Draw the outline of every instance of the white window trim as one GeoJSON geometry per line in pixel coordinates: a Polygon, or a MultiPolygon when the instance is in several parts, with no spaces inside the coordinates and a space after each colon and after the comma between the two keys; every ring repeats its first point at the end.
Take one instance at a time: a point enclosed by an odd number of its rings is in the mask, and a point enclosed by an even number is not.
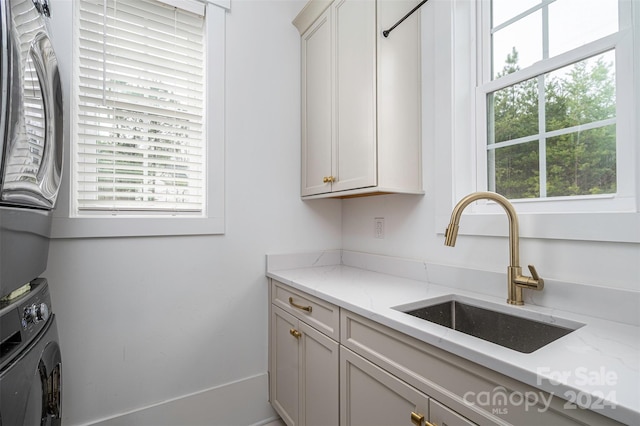
{"type": "MultiPolygon", "coordinates": [[[[51,238],[77,238],[191,235],[225,234],[225,181],[225,44],[225,8],[217,7],[210,7],[206,14],[207,40],[207,98],[206,102],[207,142],[207,172],[206,217],[160,217],[156,215],[118,216],[108,216],[74,217],[69,193],[61,194],[53,220],[51,238]]],[[[69,191],[71,155],[69,140],[73,139],[72,131],[67,127],[65,141],[65,167],[63,183],[64,191],[69,191]]],[[[65,107],[65,113],[70,110],[73,115],[74,106],[65,107]]],[[[66,81],[71,81],[70,76],[65,76],[66,81]]],[[[72,89],[67,84],[67,94],[72,89]]]]}
{"type": "MultiPolygon", "coordinates": [[[[640,184],[636,183],[640,180],[640,121],[634,119],[640,111],[640,54],[636,54],[631,58],[617,58],[617,61],[633,61],[632,87],[618,92],[618,100],[626,107],[618,109],[618,122],[636,123],[619,131],[618,136],[631,142],[630,154],[624,158],[618,157],[618,161],[627,162],[629,173],[624,176],[623,193],[619,197],[623,211],[612,211],[607,207],[597,210],[609,197],[605,196],[587,200],[580,198],[537,202],[537,206],[546,203],[550,212],[530,211],[531,201],[516,199],[513,203],[518,212],[520,225],[520,237],[527,238],[610,242],[640,243],[640,184]],[[591,211],[579,212],[585,202],[589,203],[591,211]],[[558,211],[557,204],[562,204],[562,210],[558,211]]],[[[450,54],[451,94],[454,103],[451,108],[451,127],[448,131],[453,142],[450,151],[445,154],[451,159],[449,171],[445,164],[436,172],[440,176],[448,175],[451,182],[451,187],[438,189],[436,197],[440,201],[437,206],[436,221],[438,232],[443,234],[450,219],[451,210],[457,201],[469,193],[483,189],[483,185],[478,184],[476,129],[478,100],[475,85],[479,75],[476,40],[480,39],[474,31],[479,25],[475,19],[477,2],[457,1],[451,2],[452,29],[452,42],[450,54]]],[[[506,216],[501,208],[493,203],[480,202],[467,208],[461,220],[459,235],[508,236],[506,216]]],[[[640,45],[640,3],[628,2],[631,12],[626,12],[633,25],[620,42],[632,43],[638,53],[640,45]]],[[[440,73],[447,71],[441,68],[440,73]]]]}

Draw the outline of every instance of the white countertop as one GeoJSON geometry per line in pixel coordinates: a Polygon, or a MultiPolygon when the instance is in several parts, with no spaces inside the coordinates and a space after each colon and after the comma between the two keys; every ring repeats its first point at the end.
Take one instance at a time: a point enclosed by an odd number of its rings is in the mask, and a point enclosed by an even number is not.
{"type": "MultiPolygon", "coordinates": [[[[637,323],[626,323],[579,313],[582,305],[586,311],[595,303],[606,309],[635,309],[630,318],[634,321],[638,316],[637,294],[630,292],[614,295],[625,298],[625,302],[619,306],[608,304],[605,299],[579,301],[567,310],[555,309],[547,297],[546,306],[534,305],[535,298],[525,302],[525,306],[517,307],[506,304],[506,283],[504,283],[504,297],[496,296],[495,283],[488,284],[490,295],[471,291],[469,282],[459,286],[438,285],[427,279],[430,269],[433,279],[442,282],[445,275],[470,276],[474,271],[431,265],[422,262],[348,252],[331,251],[296,255],[267,255],[267,276],[425,342],[530,385],[629,425],[640,425],[640,328],[637,323]],[[571,333],[529,354],[521,353],[414,317],[393,308],[446,295],[471,298],[494,309],[536,319],[545,319],[562,324],[576,322],[584,325],[571,333]],[[367,269],[385,270],[394,274],[376,272],[367,269]]],[[[606,291],[609,296],[616,290],[586,288],[574,297],[578,299],[598,299],[597,291],[606,291]]],[[[476,271],[487,282],[494,281],[502,275],[476,271]]],[[[566,285],[562,288],[582,290],[575,285],[566,285]]]]}

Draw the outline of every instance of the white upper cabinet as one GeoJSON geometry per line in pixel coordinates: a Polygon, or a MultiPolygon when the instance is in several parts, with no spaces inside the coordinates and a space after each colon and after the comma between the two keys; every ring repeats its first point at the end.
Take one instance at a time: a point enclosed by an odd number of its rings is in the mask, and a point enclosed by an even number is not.
{"type": "Polygon", "coordinates": [[[420,24],[419,13],[415,13],[400,25],[385,39],[381,32],[391,27],[417,4],[417,0],[311,0],[293,22],[301,33],[302,109],[302,144],[301,195],[306,198],[341,197],[387,193],[407,193],[422,194],[421,147],[420,24]]]}

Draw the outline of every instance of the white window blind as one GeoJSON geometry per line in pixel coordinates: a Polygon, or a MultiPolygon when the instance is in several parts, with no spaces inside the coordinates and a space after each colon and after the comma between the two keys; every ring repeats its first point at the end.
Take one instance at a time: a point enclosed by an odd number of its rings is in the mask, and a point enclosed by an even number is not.
{"type": "Polygon", "coordinates": [[[205,80],[204,17],[154,0],[80,0],[76,13],[78,33],[76,48],[76,87],[75,204],[77,213],[130,212],[185,214],[202,213],[206,205],[205,192],[205,80]]]}

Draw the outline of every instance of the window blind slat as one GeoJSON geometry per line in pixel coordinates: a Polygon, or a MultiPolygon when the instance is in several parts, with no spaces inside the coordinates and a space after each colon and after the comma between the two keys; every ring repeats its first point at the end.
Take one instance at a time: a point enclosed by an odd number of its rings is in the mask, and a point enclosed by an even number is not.
{"type": "MultiPolygon", "coordinates": [[[[89,175],[94,177],[93,180],[85,182],[85,189],[81,190],[91,192],[87,188],[100,184],[109,184],[114,185],[127,180],[134,180],[140,182],[152,180],[162,179],[167,181],[186,182],[190,183],[190,187],[193,189],[203,189],[198,184],[199,180],[194,178],[185,178],[181,176],[173,176],[168,173],[164,175],[150,176],[142,176],[133,174],[121,176],[100,174],[96,172],[89,173],[89,175]]],[[[149,187],[153,187],[153,185],[149,185],[149,187]]]]}
{"type": "Polygon", "coordinates": [[[90,60],[94,59],[103,60],[105,53],[108,57],[110,63],[134,66],[141,64],[151,65],[159,69],[169,69],[178,68],[185,72],[201,75],[200,62],[196,57],[204,55],[188,46],[174,43],[164,43],[160,46],[152,47],[147,45],[111,38],[103,41],[99,38],[86,38],[79,46],[82,52],[82,59],[90,60]],[[153,58],[156,62],[152,62],[149,58],[153,58]]]}
{"type": "Polygon", "coordinates": [[[77,162],[80,167],[88,167],[83,171],[88,172],[91,166],[118,166],[122,164],[131,164],[132,169],[143,171],[147,170],[151,171],[168,170],[180,170],[181,173],[192,173],[195,175],[200,175],[200,164],[195,156],[182,156],[180,155],[168,156],[151,152],[149,159],[143,162],[139,156],[126,156],[132,152],[118,150],[110,151],[108,148],[99,152],[85,152],[83,161],[77,162]],[[176,168],[175,163],[177,157],[180,161],[180,168],[176,168]]]}
{"type": "Polygon", "coordinates": [[[201,62],[193,57],[197,55],[202,56],[202,52],[194,52],[185,47],[176,45],[166,46],[166,49],[157,48],[153,49],[147,46],[129,43],[124,43],[114,44],[111,40],[107,40],[107,45],[102,45],[101,42],[88,40],[80,46],[87,60],[96,59],[103,60],[105,54],[109,63],[139,70],[151,65],[153,70],[164,70],[160,73],[167,75],[167,71],[171,71],[177,69],[189,75],[202,76],[198,67],[201,62]]]}
{"type": "MultiPolygon", "coordinates": [[[[159,147],[167,147],[188,145],[191,150],[201,150],[201,145],[200,143],[203,133],[194,129],[185,130],[175,129],[166,129],[158,126],[154,126],[143,123],[136,123],[133,129],[127,129],[128,136],[139,137],[146,143],[159,147]]],[[[91,140],[102,134],[106,134],[110,133],[113,127],[105,125],[109,123],[96,124],[86,121],[83,126],[84,131],[78,134],[82,137],[86,137],[91,140]]],[[[112,141],[116,142],[119,140],[115,139],[112,141]]],[[[104,138],[108,136],[100,136],[104,138]]]]}
{"type": "MultiPolygon", "coordinates": [[[[87,92],[104,95],[108,99],[129,99],[138,101],[141,97],[146,101],[153,101],[156,105],[170,109],[178,103],[180,109],[184,111],[191,111],[196,115],[202,115],[202,98],[193,97],[186,93],[179,92],[173,88],[161,88],[149,87],[140,85],[135,88],[135,93],[132,94],[131,85],[123,81],[119,82],[106,81],[103,85],[99,80],[94,80],[80,77],[80,84],[87,92]],[[97,84],[102,84],[103,88],[95,88],[97,84]],[[174,90],[169,93],[168,90],[174,90]]],[[[140,105],[140,102],[135,103],[140,105]]]]}
{"type": "Polygon", "coordinates": [[[77,15],[79,42],[76,47],[77,91],[76,141],[77,209],[84,211],[199,211],[204,210],[204,158],[206,151],[204,147],[204,17],[167,6],[154,0],[81,0],[77,15]]]}
{"type": "Polygon", "coordinates": [[[143,183],[141,179],[136,179],[135,176],[130,176],[125,179],[123,178],[109,180],[105,179],[85,184],[85,187],[78,191],[85,194],[100,195],[100,188],[110,187],[115,192],[132,192],[156,194],[165,193],[169,193],[173,190],[180,190],[185,198],[197,201],[196,197],[188,195],[184,193],[190,183],[189,191],[191,191],[203,189],[193,186],[193,181],[191,182],[169,176],[161,176],[145,179],[145,181],[149,181],[153,183],[143,183]],[[162,181],[165,185],[158,185],[158,181],[162,181]]]}
{"type": "MultiPolygon", "coordinates": [[[[133,74],[134,78],[138,78],[143,80],[156,82],[169,74],[173,77],[173,84],[178,87],[189,90],[189,94],[197,91],[202,85],[203,76],[192,72],[189,70],[183,70],[177,67],[170,73],[163,69],[159,68],[157,70],[149,69],[142,70],[133,68],[124,64],[116,64],[111,62],[108,71],[112,78],[118,81],[133,74]]],[[[93,76],[96,80],[101,81],[103,77],[103,71],[102,67],[103,61],[103,56],[93,58],[85,57],[80,65],[80,73],[86,77],[93,76]]]]}
{"type": "MultiPolygon", "coordinates": [[[[171,208],[171,206],[175,206],[175,203],[168,204],[165,208],[145,208],[141,207],[135,208],[129,208],[125,206],[119,206],[117,201],[102,200],[94,202],[95,206],[87,206],[83,205],[79,206],[79,210],[85,212],[95,211],[99,213],[108,210],[115,212],[122,212],[155,213],[158,211],[164,211],[168,213],[173,212],[192,212],[196,213],[200,211],[199,205],[195,203],[190,204],[186,202],[180,202],[180,208],[171,208]],[[113,206],[113,208],[108,208],[113,206]]],[[[154,206],[159,206],[159,203],[154,203],[154,206]]]]}
{"type": "MultiPolygon", "coordinates": [[[[128,17],[128,21],[132,24],[144,22],[152,29],[159,31],[164,31],[168,28],[174,28],[174,23],[177,22],[176,31],[187,32],[191,31],[195,35],[200,34],[200,30],[204,25],[204,21],[201,16],[174,8],[163,5],[156,1],[144,0],[139,1],[131,0],[107,0],[107,18],[113,18],[115,12],[120,17],[128,17]]],[[[80,6],[80,11],[89,12],[97,16],[103,17],[104,11],[104,5],[103,0],[83,0],[80,6]]]]}
{"type": "Polygon", "coordinates": [[[127,111],[145,113],[153,115],[161,119],[164,115],[189,121],[193,120],[197,118],[202,119],[201,114],[202,109],[191,111],[187,109],[188,105],[184,105],[182,110],[178,110],[171,104],[171,108],[167,105],[146,105],[142,102],[135,102],[140,100],[132,96],[122,96],[116,102],[111,98],[106,98],[106,102],[102,106],[102,96],[95,96],[103,93],[100,91],[84,89],[88,92],[90,91],[94,93],[94,97],[82,96],[79,101],[84,104],[107,107],[115,105],[117,106],[112,108],[117,111],[127,111]],[[124,102],[129,99],[132,102],[124,102]]]}
{"type": "MultiPolygon", "coordinates": [[[[170,76],[174,78],[178,76],[186,80],[202,80],[203,75],[194,69],[187,63],[164,59],[160,61],[161,58],[143,58],[144,55],[140,55],[129,58],[123,56],[124,52],[114,54],[109,51],[88,53],[85,49],[82,49],[85,56],[80,60],[83,64],[87,61],[87,67],[97,61],[102,65],[106,60],[107,66],[106,72],[116,71],[120,71],[125,74],[150,73],[155,77],[160,78],[170,76]]],[[[102,66],[96,69],[102,70],[102,66]]]]}
{"type": "Polygon", "coordinates": [[[109,15],[104,19],[102,13],[96,14],[85,12],[80,12],[80,19],[82,27],[80,33],[88,39],[104,38],[104,33],[102,29],[106,23],[111,28],[108,34],[113,40],[127,40],[134,43],[146,42],[151,39],[156,44],[160,45],[164,43],[182,45],[195,51],[200,50],[202,33],[201,29],[196,27],[189,29],[179,26],[173,27],[173,23],[160,31],[149,28],[149,22],[145,22],[141,25],[133,26],[121,19],[119,13],[115,18],[109,15]],[[141,32],[144,36],[140,36],[141,32]]]}
{"type": "Polygon", "coordinates": [[[198,60],[193,58],[203,53],[197,50],[199,43],[181,43],[174,40],[157,41],[155,46],[151,46],[141,41],[132,40],[131,36],[135,36],[134,34],[121,33],[116,36],[111,34],[105,41],[101,33],[102,29],[102,25],[96,25],[97,32],[82,31],[83,39],[79,47],[86,49],[89,53],[92,49],[96,55],[101,55],[105,51],[108,53],[116,52],[120,57],[124,58],[127,52],[135,52],[128,55],[133,58],[137,54],[153,56],[163,58],[170,63],[174,62],[183,65],[198,65],[198,60]],[[187,64],[183,63],[186,59],[187,64]]]}

